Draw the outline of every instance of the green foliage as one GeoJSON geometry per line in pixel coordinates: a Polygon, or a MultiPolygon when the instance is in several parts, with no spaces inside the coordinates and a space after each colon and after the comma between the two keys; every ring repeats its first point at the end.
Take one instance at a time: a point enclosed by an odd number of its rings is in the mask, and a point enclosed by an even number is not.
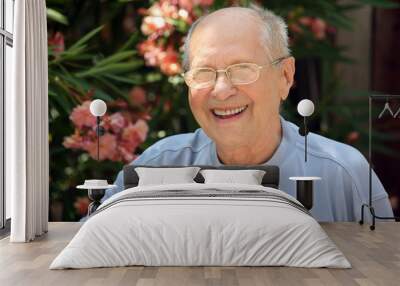
{"type": "Polygon", "coordinates": [[[50,20],[52,20],[61,24],[68,25],[68,20],[64,15],[57,11],[53,9],[49,8],[47,8],[47,18],[50,20]]]}

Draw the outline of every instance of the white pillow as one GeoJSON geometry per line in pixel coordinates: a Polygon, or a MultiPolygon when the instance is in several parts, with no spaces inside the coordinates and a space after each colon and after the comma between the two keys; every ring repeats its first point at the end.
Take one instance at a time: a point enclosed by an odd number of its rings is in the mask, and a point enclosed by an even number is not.
{"type": "Polygon", "coordinates": [[[139,179],[138,184],[139,186],[152,185],[174,184],[189,183],[195,183],[194,179],[201,168],[197,167],[187,167],[165,168],[154,168],[138,167],[134,169],[138,175],[139,179]]]}
{"type": "Polygon", "coordinates": [[[200,171],[205,180],[205,183],[233,183],[242,184],[261,185],[262,179],[266,172],[262,170],[254,170],[250,169],[246,170],[231,170],[209,169],[205,169],[200,171]]]}

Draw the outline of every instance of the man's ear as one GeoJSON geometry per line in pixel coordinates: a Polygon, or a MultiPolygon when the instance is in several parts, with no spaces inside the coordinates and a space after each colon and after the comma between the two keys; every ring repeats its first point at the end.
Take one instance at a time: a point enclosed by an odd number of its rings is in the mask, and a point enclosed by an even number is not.
{"type": "Polygon", "coordinates": [[[281,87],[280,85],[281,93],[281,99],[285,101],[287,97],[292,86],[294,81],[295,67],[295,59],[294,57],[290,57],[282,61],[281,65],[281,87]]]}

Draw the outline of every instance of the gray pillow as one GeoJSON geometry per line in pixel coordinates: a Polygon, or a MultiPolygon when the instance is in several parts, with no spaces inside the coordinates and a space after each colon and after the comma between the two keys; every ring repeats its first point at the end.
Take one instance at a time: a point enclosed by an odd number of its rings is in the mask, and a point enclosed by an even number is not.
{"type": "Polygon", "coordinates": [[[253,169],[245,170],[230,170],[210,169],[200,170],[200,174],[204,177],[205,183],[229,183],[244,184],[257,185],[261,185],[262,179],[266,172],[262,170],[251,170],[253,169]]]}
{"type": "Polygon", "coordinates": [[[134,169],[138,175],[139,179],[138,186],[153,185],[172,184],[195,183],[194,179],[201,168],[197,167],[187,167],[165,168],[154,168],[138,167],[134,169]]]}

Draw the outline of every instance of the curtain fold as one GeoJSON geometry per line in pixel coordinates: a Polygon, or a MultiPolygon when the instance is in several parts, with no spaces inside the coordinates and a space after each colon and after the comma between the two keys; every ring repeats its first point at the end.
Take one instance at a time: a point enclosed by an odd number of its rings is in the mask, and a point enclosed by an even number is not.
{"type": "Polygon", "coordinates": [[[11,188],[11,242],[28,242],[48,231],[49,174],[48,119],[48,85],[47,28],[45,0],[21,0],[15,2],[14,31],[14,43],[13,54],[15,63],[12,78],[13,92],[6,105],[10,108],[6,112],[6,151],[6,165],[10,168],[6,180],[6,187],[11,188]]]}

